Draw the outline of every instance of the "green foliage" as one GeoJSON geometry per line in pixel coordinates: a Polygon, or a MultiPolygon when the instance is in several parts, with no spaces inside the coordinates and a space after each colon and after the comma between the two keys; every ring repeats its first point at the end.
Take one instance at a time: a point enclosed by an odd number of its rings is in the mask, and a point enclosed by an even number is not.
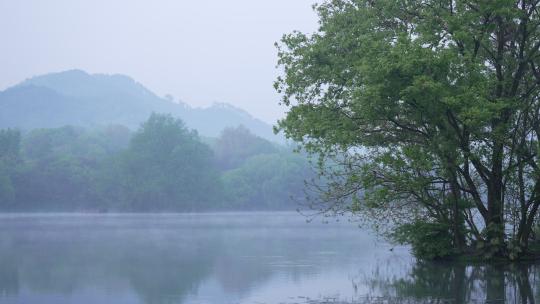
{"type": "Polygon", "coordinates": [[[59,128],[31,130],[23,135],[14,130],[0,130],[0,210],[41,211],[184,211],[238,209],[291,209],[295,206],[290,196],[302,199],[303,179],[307,177],[308,165],[304,158],[254,135],[242,127],[226,129],[219,139],[206,139],[215,149],[217,153],[200,139],[195,131],[187,129],[182,121],[169,115],[154,114],[134,133],[125,127],[116,125],[91,129],[69,126],[59,128]]]}
{"type": "Polygon", "coordinates": [[[208,146],[200,142],[197,133],[186,128],[181,120],[174,118],[170,115],[152,114],[149,118],[134,135],[124,156],[122,168],[126,177],[126,187],[128,191],[128,200],[132,202],[131,206],[137,210],[150,210],[154,209],[167,210],[181,210],[200,209],[200,205],[205,206],[216,199],[215,194],[220,192],[221,187],[217,172],[213,167],[213,154],[208,146]]]}
{"type": "Polygon", "coordinates": [[[421,222],[417,220],[417,222],[405,224],[396,228],[396,229],[391,236],[393,240],[403,244],[410,244],[415,256],[421,259],[435,259],[446,258],[455,254],[456,253],[453,244],[452,234],[449,226],[442,223],[421,222]]]}
{"type": "Polygon", "coordinates": [[[7,204],[7,206],[11,205],[15,200],[15,191],[11,178],[8,174],[6,169],[2,167],[0,167],[0,204],[5,208],[7,204]]]}
{"type": "Polygon", "coordinates": [[[125,148],[125,144],[131,135],[128,129],[117,126],[113,126],[89,132],[85,129],[67,126],[55,129],[39,129],[29,132],[24,138],[22,144],[22,153],[24,160],[19,169],[20,173],[16,187],[18,195],[19,208],[45,210],[79,210],[92,209],[95,207],[87,207],[89,203],[99,205],[100,197],[96,189],[103,164],[111,155],[125,148]]]}
{"type": "MultiPolygon", "coordinates": [[[[287,109],[287,116],[276,125],[288,138],[301,142],[306,150],[321,157],[320,174],[330,181],[315,205],[317,209],[335,214],[349,212],[390,228],[425,220],[432,223],[448,223],[457,252],[465,252],[478,243],[488,244],[482,248],[489,257],[508,256],[506,242],[512,238],[525,247],[531,237],[530,228],[540,208],[540,177],[539,131],[540,94],[539,3],[535,1],[402,1],[334,0],[314,6],[320,21],[319,29],[311,35],[295,32],[284,36],[278,46],[279,64],[284,70],[274,85],[287,109]]],[[[421,247],[417,238],[410,238],[421,247]]]]}
{"type": "Polygon", "coordinates": [[[8,207],[15,202],[16,196],[15,189],[13,185],[13,180],[16,176],[16,169],[20,159],[20,140],[21,136],[19,131],[10,129],[5,130],[0,130],[0,207],[8,207]]]}
{"type": "Polygon", "coordinates": [[[254,156],[246,160],[244,164],[238,168],[225,172],[222,177],[226,191],[226,200],[232,205],[245,209],[255,209],[259,208],[270,209],[289,209],[294,206],[290,201],[291,199],[300,201],[304,199],[303,191],[304,187],[303,181],[309,178],[310,174],[305,158],[295,154],[287,153],[283,153],[265,154],[254,156]]]}
{"type": "Polygon", "coordinates": [[[20,154],[20,143],[21,135],[19,131],[11,129],[0,130],[0,160],[3,164],[12,166],[19,160],[20,154]]]}
{"type": "Polygon", "coordinates": [[[277,146],[253,134],[244,126],[241,125],[235,128],[229,127],[224,129],[213,146],[216,155],[216,159],[219,167],[225,170],[237,167],[249,158],[255,155],[262,154],[274,153],[278,152],[277,146]]]}

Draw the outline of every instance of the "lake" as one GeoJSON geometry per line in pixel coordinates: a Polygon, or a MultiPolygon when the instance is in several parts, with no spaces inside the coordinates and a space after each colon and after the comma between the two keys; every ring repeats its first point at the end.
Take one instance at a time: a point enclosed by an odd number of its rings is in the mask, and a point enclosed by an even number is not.
{"type": "Polygon", "coordinates": [[[325,223],[320,217],[307,224],[306,218],[296,213],[269,213],[159,214],[16,214],[0,215],[0,303],[55,303],[302,303],[344,301],[359,303],[504,303],[529,303],[540,300],[540,267],[534,263],[510,265],[475,265],[416,262],[406,247],[390,245],[345,219],[325,223]]]}

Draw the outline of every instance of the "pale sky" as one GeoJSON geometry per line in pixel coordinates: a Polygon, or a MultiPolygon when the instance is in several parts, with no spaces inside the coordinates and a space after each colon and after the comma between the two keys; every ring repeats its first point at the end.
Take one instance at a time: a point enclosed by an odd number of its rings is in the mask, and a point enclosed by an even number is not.
{"type": "Polygon", "coordinates": [[[244,109],[258,118],[271,123],[282,116],[285,109],[278,105],[279,97],[272,85],[278,73],[275,67],[277,61],[276,50],[273,44],[284,34],[296,30],[313,33],[317,27],[317,18],[311,7],[315,0],[149,0],[0,0],[0,91],[31,76],[77,68],[91,73],[126,74],[161,96],[169,94],[193,106],[206,106],[214,102],[227,102],[244,109]]]}

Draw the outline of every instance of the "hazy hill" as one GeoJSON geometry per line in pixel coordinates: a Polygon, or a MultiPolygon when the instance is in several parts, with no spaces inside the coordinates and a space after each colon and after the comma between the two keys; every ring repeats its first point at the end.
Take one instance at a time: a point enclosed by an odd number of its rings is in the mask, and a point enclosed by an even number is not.
{"type": "Polygon", "coordinates": [[[201,135],[215,137],[226,127],[234,127],[242,124],[259,136],[275,141],[279,139],[272,132],[271,126],[253,117],[246,112],[227,104],[218,104],[205,108],[193,108],[183,103],[174,103],[158,96],[128,76],[120,75],[90,74],[80,70],[72,70],[63,72],[48,74],[31,78],[17,85],[0,92],[0,128],[15,127],[26,129],[49,127],[57,127],[65,125],[94,126],[113,124],[119,124],[134,128],[149,117],[151,112],[170,113],[180,118],[191,128],[197,129],[201,135]]]}

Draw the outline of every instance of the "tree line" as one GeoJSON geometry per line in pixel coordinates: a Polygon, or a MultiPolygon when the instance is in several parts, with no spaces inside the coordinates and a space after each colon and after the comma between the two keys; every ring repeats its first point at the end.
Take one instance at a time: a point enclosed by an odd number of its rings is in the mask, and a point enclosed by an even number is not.
{"type": "Polygon", "coordinates": [[[134,132],[123,126],[115,125],[92,129],[70,126],[46,129],[36,129],[23,133],[14,129],[0,129],[0,211],[79,211],[102,212],[126,211],[135,212],[168,211],[241,210],[295,209],[294,198],[303,198],[303,180],[311,174],[305,158],[292,152],[289,148],[277,145],[254,135],[244,127],[226,128],[217,139],[200,137],[196,131],[188,129],[181,120],[165,114],[153,114],[134,132]]]}

